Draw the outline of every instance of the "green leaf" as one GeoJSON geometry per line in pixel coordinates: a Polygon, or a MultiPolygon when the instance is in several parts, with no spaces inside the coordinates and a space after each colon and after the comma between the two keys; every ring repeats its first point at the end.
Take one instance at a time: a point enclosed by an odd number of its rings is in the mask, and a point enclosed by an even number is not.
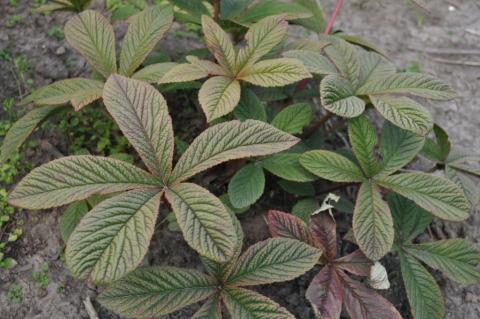
{"type": "Polygon", "coordinates": [[[388,76],[396,73],[396,68],[394,64],[390,62],[380,55],[373,52],[362,51],[359,55],[360,71],[360,83],[362,84],[372,79],[388,76]]]}
{"type": "Polygon", "coordinates": [[[239,50],[236,60],[236,71],[238,73],[256,63],[259,59],[267,54],[283,40],[287,34],[288,24],[283,15],[279,15],[277,16],[270,16],[262,19],[250,27],[245,36],[247,46],[239,50]]]}
{"type": "Polygon", "coordinates": [[[219,262],[223,262],[228,260],[233,256],[237,242],[235,234],[234,218],[227,210],[221,201],[207,190],[195,184],[187,183],[180,183],[172,186],[166,189],[166,197],[176,215],[178,224],[182,231],[184,237],[188,244],[202,255],[219,262]]]}
{"type": "Polygon", "coordinates": [[[220,27],[215,21],[206,15],[202,15],[202,27],[205,37],[207,47],[211,52],[220,65],[225,69],[230,71],[231,74],[235,74],[234,73],[236,62],[236,52],[232,42],[227,34],[220,27]]]}
{"type": "Polygon", "coordinates": [[[324,13],[319,3],[315,0],[294,0],[294,2],[304,7],[308,12],[312,14],[312,17],[300,19],[296,19],[295,23],[304,26],[304,27],[317,33],[321,33],[325,30],[326,24],[324,13]]]}
{"type": "Polygon", "coordinates": [[[172,267],[149,267],[138,269],[119,281],[111,285],[100,295],[99,300],[101,304],[107,308],[127,317],[145,318],[154,317],[165,315],[205,299],[214,294],[216,289],[217,284],[215,279],[198,271],[172,267]]]}
{"type": "Polygon", "coordinates": [[[404,253],[400,253],[400,263],[403,280],[412,313],[415,319],[440,319],[444,318],[444,304],[442,295],[440,289],[431,274],[413,257],[404,253]]]}
{"type": "Polygon", "coordinates": [[[131,77],[132,78],[137,80],[141,80],[150,83],[158,83],[173,67],[177,66],[177,63],[169,62],[165,62],[161,63],[157,63],[148,65],[134,73],[131,77]]]}
{"type": "Polygon", "coordinates": [[[322,150],[315,150],[304,153],[299,157],[300,164],[312,173],[320,177],[331,181],[340,182],[361,182],[365,180],[365,178],[359,167],[347,158],[343,156],[330,151],[322,150]]]}
{"type": "Polygon", "coordinates": [[[480,282],[480,273],[477,267],[480,262],[480,254],[471,243],[463,239],[449,239],[447,240],[441,240],[430,243],[415,244],[405,245],[404,248],[409,254],[419,259],[431,267],[442,271],[451,279],[461,284],[468,285],[476,284],[480,282]]]}
{"type": "Polygon", "coordinates": [[[456,96],[454,91],[446,84],[426,74],[414,73],[398,73],[387,76],[371,79],[365,83],[357,90],[357,94],[362,95],[371,95],[392,93],[401,94],[407,94],[435,100],[448,100],[453,98],[456,96]]]}
{"type": "Polygon", "coordinates": [[[168,108],[166,102],[163,97],[154,87],[141,81],[131,79],[118,75],[112,75],[105,85],[103,96],[104,102],[107,109],[125,136],[136,149],[145,164],[151,172],[160,177],[164,184],[165,184],[172,169],[172,163],[174,148],[174,137],[171,119],[168,113],[168,108]]]}
{"type": "Polygon", "coordinates": [[[200,59],[196,56],[192,55],[188,55],[187,57],[186,55],[186,60],[191,64],[203,70],[209,74],[210,75],[220,75],[229,77],[230,73],[224,69],[220,65],[208,60],[204,60],[200,59]]]}
{"type": "Polygon", "coordinates": [[[238,77],[239,79],[261,87],[272,87],[283,86],[294,83],[306,78],[310,78],[312,76],[305,67],[302,62],[296,59],[286,58],[279,58],[275,59],[271,59],[258,62],[248,68],[244,68],[238,77]]]}
{"type": "Polygon", "coordinates": [[[87,198],[94,194],[107,194],[131,189],[146,188],[157,188],[161,186],[160,181],[143,170],[123,161],[109,158],[84,155],[85,156],[70,156],[55,160],[34,169],[25,177],[20,182],[9,196],[9,203],[15,206],[30,209],[42,209],[59,206],[87,198]]]}
{"type": "Polygon", "coordinates": [[[265,178],[262,167],[255,164],[248,164],[243,167],[233,176],[228,185],[228,192],[230,201],[235,208],[239,208],[246,207],[255,203],[260,198],[263,193],[265,185],[265,178]]]}
{"type": "Polygon", "coordinates": [[[242,286],[257,285],[290,280],[300,276],[313,267],[321,255],[321,251],[297,240],[286,238],[277,237],[268,239],[258,243],[250,247],[241,255],[236,264],[235,268],[228,278],[229,285],[242,286]]]}
{"type": "Polygon", "coordinates": [[[479,201],[480,199],[480,190],[476,182],[472,178],[468,176],[462,171],[452,167],[446,164],[445,169],[445,176],[449,179],[453,181],[462,188],[466,196],[470,202],[473,208],[479,201]]]}
{"type": "Polygon", "coordinates": [[[246,88],[242,88],[241,97],[238,106],[234,110],[234,114],[236,118],[242,121],[249,119],[257,120],[265,122],[267,121],[267,113],[264,105],[254,92],[250,89],[246,88]]]}
{"type": "Polygon", "coordinates": [[[313,196],[315,195],[315,191],[314,187],[312,183],[304,182],[293,182],[285,180],[279,180],[278,184],[284,191],[294,195],[301,196],[313,196]]]}
{"type": "Polygon", "coordinates": [[[119,64],[119,71],[122,75],[129,76],[139,67],[173,23],[173,12],[171,6],[150,6],[130,19],[130,24],[124,38],[120,55],[119,64]]]}
{"type": "Polygon", "coordinates": [[[393,222],[390,210],[387,203],[383,200],[379,189],[376,185],[370,182],[364,182],[359,189],[356,201],[353,218],[353,230],[356,241],[359,246],[368,258],[375,261],[381,258],[391,250],[394,238],[394,233],[393,222]]]}
{"type": "Polygon", "coordinates": [[[83,200],[70,204],[64,212],[59,221],[59,230],[61,235],[64,242],[67,242],[70,236],[84,215],[88,212],[88,208],[87,201],[83,200]]]}
{"type": "Polygon", "coordinates": [[[386,122],[383,127],[381,135],[380,146],[380,153],[382,157],[381,171],[377,174],[382,175],[390,175],[410,163],[421,150],[425,142],[425,138],[409,131],[400,128],[390,123],[386,122]]]}
{"type": "Polygon", "coordinates": [[[297,40],[296,40],[286,44],[285,49],[288,53],[289,50],[303,50],[307,51],[320,52],[327,46],[331,44],[331,40],[325,39],[325,41],[319,40],[314,40],[306,38],[302,38],[297,40]]]}
{"type": "Polygon", "coordinates": [[[285,150],[296,144],[299,140],[295,137],[279,130],[263,122],[252,120],[248,120],[243,122],[234,121],[218,124],[207,129],[195,139],[187,150],[178,161],[169,181],[182,181],[206,169],[226,161],[236,159],[248,157],[269,155],[275,153],[285,150]]]}
{"type": "Polygon", "coordinates": [[[121,194],[105,200],[96,206],[84,216],[69,238],[65,254],[67,265],[74,276],[83,279],[88,279],[97,283],[105,283],[117,280],[136,268],[142,261],[148,249],[149,244],[154,231],[160,202],[161,194],[158,190],[135,190],[121,194]]]}
{"type": "Polygon", "coordinates": [[[335,74],[339,74],[339,73],[335,66],[328,58],[317,52],[304,50],[291,50],[283,53],[283,56],[289,58],[294,58],[302,61],[308,71],[314,74],[325,75],[335,74]]]}
{"type": "MultiPolygon", "coordinates": [[[[342,33],[336,33],[335,36],[344,40],[351,44],[362,47],[368,51],[372,51],[377,53],[383,56],[388,58],[388,55],[381,49],[380,48],[369,41],[361,37],[354,35],[342,33]]],[[[364,61],[359,61],[362,62],[364,61]]]]}
{"type": "Polygon", "coordinates": [[[307,8],[295,3],[282,2],[275,0],[262,0],[260,1],[256,1],[242,14],[234,20],[236,22],[242,25],[247,26],[253,22],[269,16],[283,15],[287,20],[294,20],[298,19],[311,17],[312,15],[307,8]]]}
{"type": "Polygon", "coordinates": [[[388,203],[393,217],[395,232],[395,239],[400,244],[411,241],[424,232],[427,227],[432,221],[432,216],[426,211],[418,206],[412,201],[399,195],[391,192],[387,197],[388,203]]]}
{"type": "Polygon", "coordinates": [[[218,295],[214,297],[210,297],[202,306],[193,316],[191,319],[222,319],[222,315],[221,300],[218,295]]]}
{"type": "Polygon", "coordinates": [[[412,100],[406,97],[397,97],[382,95],[377,96],[371,95],[369,97],[372,103],[379,113],[389,121],[399,127],[423,136],[424,136],[433,129],[433,120],[430,114],[423,106],[412,100]]]}
{"type": "Polygon", "coordinates": [[[469,217],[471,207],[461,188],[453,182],[444,178],[422,173],[404,173],[396,175],[383,177],[376,177],[375,182],[381,186],[390,189],[395,192],[414,201],[418,205],[438,217],[446,220],[455,221],[462,221],[469,217]]]}
{"type": "Polygon", "coordinates": [[[329,111],[340,116],[350,118],[359,116],[365,109],[365,102],[361,99],[355,96],[355,92],[351,83],[344,78],[337,75],[327,75],[322,81],[320,85],[320,93],[322,105],[329,111]]]}
{"type": "Polygon", "coordinates": [[[299,201],[293,206],[292,210],[292,214],[302,219],[305,223],[309,223],[311,215],[317,210],[320,206],[318,202],[319,201],[314,198],[306,198],[299,201]]]}
{"type": "Polygon", "coordinates": [[[377,137],[375,129],[366,116],[359,116],[348,121],[348,133],[353,152],[358,160],[360,165],[367,176],[373,176],[378,172],[379,168],[378,160],[375,154],[375,149],[377,142],[377,137]]]}
{"type": "Polygon", "coordinates": [[[196,65],[188,63],[181,63],[183,64],[178,64],[173,67],[164,74],[156,83],[161,84],[167,83],[188,82],[198,80],[206,77],[210,74],[208,72],[196,65]]]}
{"type": "Polygon", "coordinates": [[[64,29],[65,37],[69,44],[83,56],[92,67],[106,78],[112,73],[115,73],[117,69],[115,47],[115,37],[113,29],[108,20],[98,12],[91,10],[86,10],[70,19],[66,24],[64,29]]]}
{"type": "Polygon", "coordinates": [[[70,78],[72,79],[61,80],[35,90],[34,92],[22,100],[19,104],[25,104],[33,102],[37,105],[61,105],[70,102],[76,112],[85,106],[100,98],[101,99],[104,82],[92,79],[78,78],[70,78]]]}
{"type": "Polygon", "coordinates": [[[231,288],[229,287],[224,289],[223,294],[223,299],[228,312],[232,318],[239,319],[294,319],[296,318],[284,308],[270,299],[260,294],[253,291],[241,288],[231,288]]]}
{"type": "Polygon", "coordinates": [[[353,89],[357,88],[359,84],[360,68],[360,63],[357,51],[355,47],[346,41],[341,39],[337,37],[327,37],[331,41],[331,45],[325,47],[324,51],[328,57],[329,57],[340,72],[341,75],[351,83],[353,89]]]}
{"type": "Polygon", "coordinates": [[[216,76],[207,80],[200,89],[199,94],[199,100],[208,122],[214,120],[231,112],[237,105],[240,100],[241,88],[238,80],[222,76],[216,76]]]}
{"type": "Polygon", "coordinates": [[[435,135],[435,142],[433,139],[427,138],[424,146],[422,150],[422,154],[433,161],[441,163],[445,163],[450,153],[451,149],[451,144],[449,140],[449,136],[445,130],[436,124],[433,126],[433,131],[435,135]]]}
{"type": "Polygon", "coordinates": [[[277,176],[289,181],[302,182],[308,182],[317,179],[316,176],[311,173],[300,164],[299,159],[301,154],[295,153],[281,153],[266,158],[262,160],[262,166],[271,173],[277,176]]]}
{"type": "Polygon", "coordinates": [[[307,103],[298,103],[286,107],[279,112],[272,121],[271,124],[281,130],[288,133],[293,134],[302,133],[303,128],[308,125],[309,125],[312,120],[313,111],[311,105],[307,103]]]}
{"type": "Polygon", "coordinates": [[[15,153],[39,124],[60,107],[58,106],[45,106],[34,108],[19,119],[11,126],[3,140],[0,150],[0,165],[4,163],[9,159],[11,155],[15,153]]]}

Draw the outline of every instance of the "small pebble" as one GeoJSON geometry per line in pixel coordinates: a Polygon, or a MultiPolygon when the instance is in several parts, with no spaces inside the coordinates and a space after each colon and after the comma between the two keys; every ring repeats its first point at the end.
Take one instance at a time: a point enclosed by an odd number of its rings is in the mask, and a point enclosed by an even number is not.
{"type": "Polygon", "coordinates": [[[66,53],[66,51],[65,47],[62,46],[58,48],[55,52],[56,55],[62,55],[66,53]]]}

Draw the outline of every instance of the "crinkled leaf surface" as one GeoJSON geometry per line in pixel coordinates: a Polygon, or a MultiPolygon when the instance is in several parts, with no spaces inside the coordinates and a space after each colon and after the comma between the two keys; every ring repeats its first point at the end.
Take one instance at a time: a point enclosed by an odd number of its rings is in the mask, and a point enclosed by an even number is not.
{"type": "Polygon", "coordinates": [[[471,207],[461,188],[453,182],[444,178],[424,173],[405,173],[396,175],[383,177],[376,177],[376,183],[414,201],[418,205],[438,217],[446,220],[459,221],[466,219],[469,215],[471,207]]]}
{"type": "Polygon", "coordinates": [[[302,166],[312,173],[320,177],[331,181],[340,182],[362,182],[365,178],[359,167],[347,158],[334,152],[323,150],[313,150],[305,153],[301,155],[299,160],[302,166]]]}
{"type": "Polygon", "coordinates": [[[309,244],[313,246],[318,246],[318,245],[311,234],[305,222],[297,216],[283,212],[274,210],[270,210],[266,217],[267,224],[272,237],[281,237],[295,239],[309,244]]]}
{"type": "Polygon", "coordinates": [[[213,126],[206,130],[195,139],[179,160],[171,176],[171,181],[182,181],[206,169],[226,161],[236,159],[247,157],[269,155],[289,148],[298,142],[297,138],[281,131],[263,122],[252,120],[247,120],[243,122],[237,121],[231,121],[213,126]]]}
{"type": "Polygon", "coordinates": [[[221,201],[207,190],[195,184],[187,183],[180,183],[166,189],[166,196],[177,218],[177,222],[181,229],[184,237],[188,244],[202,255],[217,261],[224,262],[231,258],[234,254],[237,242],[233,218],[221,201]]]}
{"type": "Polygon", "coordinates": [[[388,76],[375,78],[366,82],[357,90],[357,94],[364,95],[370,95],[390,93],[407,94],[435,100],[448,100],[453,98],[456,96],[454,91],[446,84],[426,74],[414,73],[397,73],[388,76]]]}
{"type": "Polygon", "coordinates": [[[290,280],[296,278],[312,268],[318,260],[321,254],[320,250],[294,239],[275,237],[258,243],[250,247],[240,256],[234,269],[227,282],[231,285],[240,286],[256,285],[290,280]]]}
{"type": "Polygon", "coordinates": [[[119,72],[126,76],[130,76],[137,69],[170,27],[173,22],[173,12],[171,6],[157,6],[149,6],[144,10],[132,18],[122,44],[122,48],[119,61],[119,72]]]}
{"type": "Polygon", "coordinates": [[[325,47],[325,52],[335,65],[340,72],[341,75],[351,83],[353,90],[357,87],[359,83],[360,67],[360,63],[357,51],[355,47],[347,42],[337,37],[327,37],[331,41],[331,45],[325,47]]]}
{"type": "Polygon", "coordinates": [[[324,75],[335,74],[339,74],[339,72],[334,65],[328,58],[321,54],[317,52],[305,50],[290,50],[283,53],[283,56],[289,58],[294,58],[302,61],[308,71],[314,74],[324,75]]]}
{"type": "Polygon", "coordinates": [[[337,75],[329,75],[323,79],[320,86],[320,93],[322,104],[328,111],[340,116],[350,118],[358,116],[365,110],[365,102],[354,94],[355,92],[351,82],[342,77],[337,75]]]}
{"type": "Polygon", "coordinates": [[[151,172],[160,177],[163,182],[166,183],[172,168],[172,163],[174,148],[174,141],[172,124],[167,105],[163,97],[154,87],[141,81],[131,79],[118,75],[112,75],[105,85],[103,96],[104,102],[107,109],[124,134],[137,151],[145,164],[151,172]]]}
{"type": "Polygon", "coordinates": [[[204,33],[205,37],[206,44],[208,48],[215,57],[218,62],[224,69],[229,70],[233,74],[235,69],[236,59],[236,52],[232,42],[229,36],[214,20],[204,14],[202,17],[202,29],[204,33]]]}
{"type": "Polygon", "coordinates": [[[390,175],[410,163],[421,150],[425,142],[425,138],[409,131],[400,128],[390,123],[386,122],[382,129],[380,144],[380,153],[382,157],[381,170],[378,174],[381,175],[390,175]]]}
{"type": "Polygon", "coordinates": [[[375,129],[366,116],[362,116],[364,115],[348,120],[348,133],[350,142],[352,146],[352,149],[362,168],[366,176],[372,176],[376,174],[379,168],[378,160],[375,154],[375,149],[377,142],[377,138],[375,129]]]}
{"type": "Polygon", "coordinates": [[[335,260],[337,255],[336,228],[336,224],[334,220],[330,215],[326,213],[321,212],[311,219],[309,228],[310,232],[314,238],[320,245],[329,261],[335,260]]]}
{"type": "Polygon", "coordinates": [[[306,292],[306,297],[312,305],[316,314],[321,318],[332,319],[339,319],[341,314],[343,299],[343,288],[334,266],[326,265],[322,269],[312,280],[306,292]]]}
{"type": "Polygon", "coordinates": [[[377,186],[370,182],[364,182],[359,189],[356,201],[353,218],[353,231],[357,243],[364,253],[372,260],[378,260],[391,250],[394,238],[394,232],[392,216],[388,204],[382,198],[381,194],[377,186]]]}
{"type": "Polygon", "coordinates": [[[257,120],[267,122],[267,114],[265,106],[255,93],[251,89],[243,88],[241,93],[241,97],[238,106],[234,109],[234,114],[236,118],[242,121],[249,119],[257,120]]]}
{"type": "Polygon", "coordinates": [[[178,64],[173,67],[164,74],[157,82],[158,84],[169,83],[184,82],[188,82],[198,80],[206,77],[210,74],[205,70],[196,65],[188,63],[181,63],[183,64],[178,64]]]}
{"type": "Polygon", "coordinates": [[[58,227],[61,235],[64,242],[67,242],[71,234],[80,221],[83,216],[88,212],[89,208],[86,200],[82,200],[77,202],[71,203],[63,213],[59,221],[58,227]]]}
{"type": "Polygon", "coordinates": [[[296,318],[284,308],[270,299],[258,293],[242,288],[226,288],[223,293],[223,299],[228,312],[232,318],[239,319],[294,319],[296,318]]]}
{"type": "Polygon", "coordinates": [[[46,106],[34,108],[19,119],[11,126],[3,140],[0,149],[0,164],[1,164],[8,160],[10,156],[16,152],[29,136],[41,122],[59,108],[59,106],[52,105],[54,106],[46,106]]]}
{"type": "Polygon", "coordinates": [[[143,170],[123,161],[109,158],[81,155],[83,156],[70,156],[55,160],[34,169],[19,183],[9,196],[9,202],[15,206],[31,209],[41,209],[64,205],[69,203],[87,198],[94,194],[104,194],[117,192],[125,190],[143,188],[157,188],[161,186],[160,181],[143,170]]]}
{"type": "Polygon", "coordinates": [[[215,293],[215,289],[217,284],[215,279],[198,271],[172,267],[149,267],[138,269],[127,276],[111,285],[100,295],[99,300],[102,305],[124,316],[131,318],[145,318],[165,315],[207,298],[215,293]]]}
{"type": "Polygon", "coordinates": [[[371,272],[371,269],[374,264],[361,250],[358,249],[353,252],[349,254],[335,260],[335,264],[338,268],[349,272],[358,276],[369,277],[371,272]]]}
{"type": "Polygon", "coordinates": [[[280,58],[276,59],[271,59],[258,62],[250,67],[244,69],[238,78],[242,80],[261,87],[272,87],[283,86],[311,77],[311,75],[300,60],[288,58],[280,58]]]}
{"type": "Polygon", "coordinates": [[[213,297],[210,297],[202,306],[193,316],[191,319],[222,319],[222,314],[221,301],[218,295],[213,297]]]}
{"type": "Polygon", "coordinates": [[[204,112],[208,122],[230,113],[236,107],[240,100],[241,89],[239,81],[225,76],[216,76],[207,80],[202,86],[199,91],[199,96],[198,94],[199,101],[204,112]]]}
{"type": "Polygon", "coordinates": [[[38,105],[60,105],[70,102],[76,111],[80,110],[84,106],[89,104],[97,99],[101,98],[104,82],[96,80],[83,78],[72,78],[70,79],[61,80],[35,90],[34,92],[22,100],[21,104],[33,102],[38,105]]]}
{"type": "Polygon", "coordinates": [[[413,316],[417,319],[440,319],[444,318],[444,306],[443,297],[441,291],[432,275],[414,257],[404,253],[400,253],[400,262],[402,277],[413,316]]]}
{"type": "Polygon", "coordinates": [[[429,243],[413,244],[403,246],[409,254],[421,260],[432,268],[441,270],[450,278],[455,281],[466,285],[475,284],[480,282],[480,271],[477,269],[480,262],[480,254],[471,243],[463,239],[449,239],[447,240],[441,240],[429,243]]]}
{"type": "Polygon", "coordinates": [[[388,76],[395,73],[396,69],[395,65],[387,60],[378,53],[365,51],[361,51],[358,56],[360,65],[360,73],[359,75],[360,79],[359,83],[364,83],[367,81],[380,77],[388,76]]]}
{"type": "Polygon", "coordinates": [[[106,78],[112,73],[115,73],[117,69],[115,47],[115,35],[112,27],[108,20],[98,12],[91,10],[86,10],[81,13],[71,18],[67,23],[64,30],[66,41],[75,49],[82,54],[82,55],[92,67],[106,78]]]}
{"type": "Polygon", "coordinates": [[[289,181],[304,182],[312,181],[318,178],[311,173],[302,166],[299,161],[300,155],[299,153],[281,153],[266,158],[262,160],[262,166],[271,173],[284,179],[289,181]]]}
{"type": "Polygon", "coordinates": [[[422,106],[416,102],[406,97],[398,97],[383,95],[373,96],[375,95],[370,95],[370,100],[377,110],[383,116],[389,121],[399,127],[417,134],[424,136],[433,128],[433,120],[429,112],[422,106]]]}
{"type": "Polygon", "coordinates": [[[262,167],[256,164],[248,164],[243,167],[233,176],[228,185],[228,193],[231,204],[236,208],[241,208],[246,207],[256,202],[260,198],[263,193],[265,185],[265,176],[262,167]]]}
{"type": "Polygon", "coordinates": [[[147,251],[154,230],[160,202],[161,193],[157,190],[133,190],[110,198],[100,203],[84,216],[69,238],[65,254],[67,264],[73,275],[83,279],[88,278],[94,282],[110,282],[120,278],[137,267],[141,262],[147,251]]]}
{"type": "Polygon", "coordinates": [[[308,125],[312,120],[313,110],[310,104],[306,103],[298,103],[286,107],[279,112],[274,118],[271,123],[272,125],[285,132],[293,134],[297,134],[302,132],[304,127],[308,125]]]}
{"type": "Polygon", "coordinates": [[[169,62],[165,62],[161,63],[157,63],[148,65],[134,73],[131,77],[132,78],[137,80],[141,80],[150,83],[156,83],[160,81],[164,76],[168,72],[177,65],[177,63],[169,62]]]}

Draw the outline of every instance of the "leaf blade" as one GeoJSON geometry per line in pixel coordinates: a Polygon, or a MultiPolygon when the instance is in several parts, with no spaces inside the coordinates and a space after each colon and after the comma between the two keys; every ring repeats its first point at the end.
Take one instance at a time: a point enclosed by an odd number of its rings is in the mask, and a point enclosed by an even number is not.
{"type": "Polygon", "coordinates": [[[241,89],[239,81],[225,76],[214,76],[207,80],[200,88],[198,98],[207,119],[207,122],[210,122],[233,111],[240,101],[241,89]]]}
{"type": "Polygon", "coordinates": [[[260,61],[249,67],[244,69],[238,79],[242,80],[261,87],[275,87],[288,85],[306,78],[310,78],[311,75],[300,60],[288,58],[278,58],[276,59],[272,59],[260,61]]]}
{"type": "Polygon", "coordinates": [[[352,149],[356,157],[366,176],[372,176],[376,174],[379,168],[379,164],[375,154],[375,149],[377,142],[377,138],[375,129],[366,116],[359,116],[348,121],[348,134],[352,149]]]}
{"type": "Polygon", "coordinates": [[[344,78],[337,75],[328,75],[321,81],[320,88],[320,93],[322,105],[329,111],[340,116],[350,118],[356,117],[362,114],[365,109],[365,102],[356,96],[352,84],[344,78]]]}
{"type": "Polygon", "coordinates": [[[260,198],[263,193],[265,185],[265,177],[262,168],[255,164],[247,164],[237,171],[228,184],[228,192],[230,201],[235,208],[240,208],[247,207],[255,203],[260,198]]]}
{"type": "Polygon", "coordinates": [[[230,71],[232,74],[235,69],[236,57],[236,52],[232,42],[227,34],[220,27],[215,21],[206,15],[202,15],[202,30],[203,30],[207,47],[215,57],[216,59],[223,68],[230,71]]]}
{"type": "Polygon", "coordinates": [[[320,177],[331,181],[340,182],[362,182],[365,178],[358,166],[345,157],[330,151],[320,150],[316,150],[307,152],[301,155],[299,160],[302,166],[312,173],[320,177]]]}
{"type": "Polygon", "coordinates": [[[327,265],[313,278],[306,292],[306,297],[312,305],[317,316],[321,318],[339,319],[341,314],[343,299],[343,290],[342,285],[333,266],[327,265]]]}

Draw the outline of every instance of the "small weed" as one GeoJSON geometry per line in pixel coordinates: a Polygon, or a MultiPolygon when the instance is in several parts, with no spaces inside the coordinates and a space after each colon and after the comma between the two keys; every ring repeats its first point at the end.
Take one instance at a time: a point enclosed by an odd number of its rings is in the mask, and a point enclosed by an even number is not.
{"type": "Polygon", "coordinates": [[[64,33],[61,27],[59,26],[54,26],[49,29],[48,34],[51,37],[60,40],[64,39],[64,33]]]}
{"type": "Polygon", "coordinates": [[[42,289],[48,286],[49,282],[49,279],[48,274],[49,268],[48,264],[44,264],[41,268],[41,270],[37,272],[33,272],[32,275],[33,280],[34,278],[36,288],[42,289]]]}
{"type": "Polygon", "coordinates": [[[7,28],[11,28],[13,27],[21,21],[21,17],[18,15],[13,15],[9,17],[5,24],[5,25],[7,28]]]}
{"type": "Polygon", "coordinates": [[[22,302],[23,293],[22,292],[23,288],[21,284],[13,284],[9,289],[7,293],[7,298],[11,301],[16,303],[19,304],[22,302]]]}

